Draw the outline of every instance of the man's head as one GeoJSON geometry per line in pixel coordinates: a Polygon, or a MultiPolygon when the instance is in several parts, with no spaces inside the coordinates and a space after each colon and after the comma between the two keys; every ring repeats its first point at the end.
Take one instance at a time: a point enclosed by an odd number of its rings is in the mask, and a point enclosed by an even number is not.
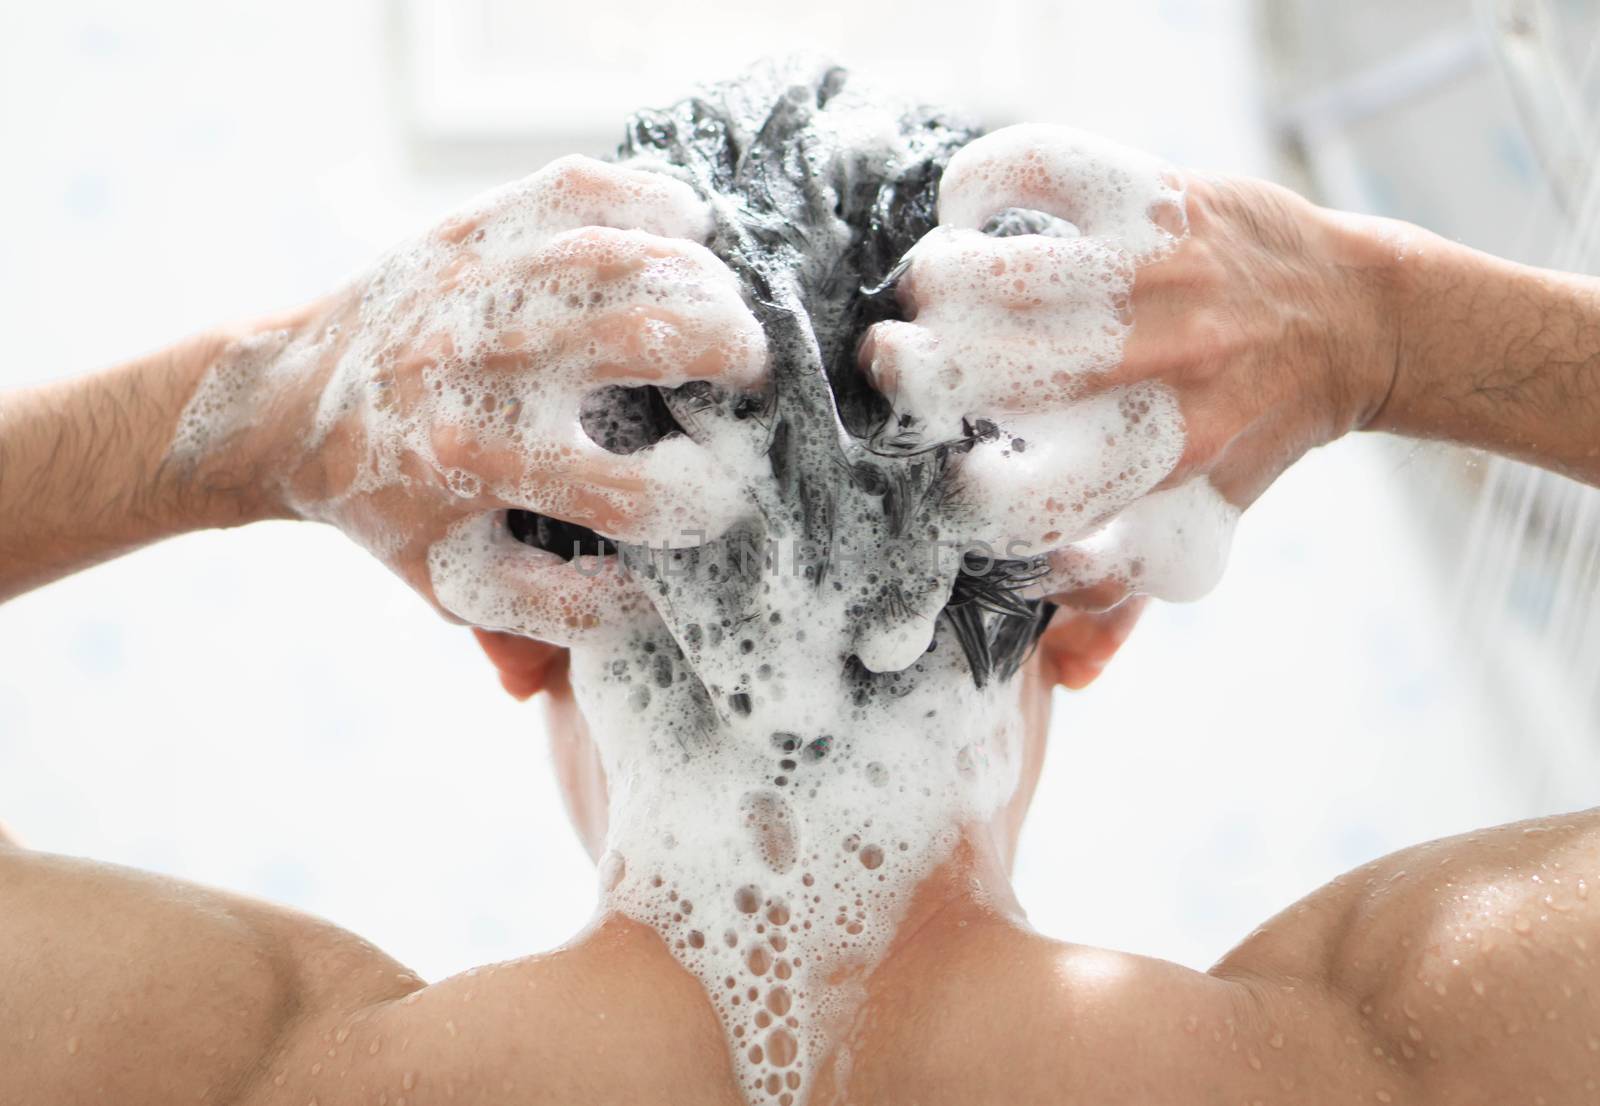
{"type": "Polygon", "coordinates": [[[858,370],[857,347],[871,324],[899,316],[893,288],[904,254],[933,227],[937,184],[946,161],[978,132],[941,114],[858,93],[836,67],[762,69],[666,110],[636,116],[620,153],[635,166],[671,174],[699,191],[716,213],[708,248],[736,274],[767,342],[771,390],[757,397],[707,387],[602,389],[583,407],[584,428],[603,447],[627,453],[682,434],[720,460],[749,506],[729,532],[667,551],[627,545],[557,520],[515,512],[507,525],[521,540],[557,553],[608,552],[639,589],[638,618],[589,634],[568,655],[526,639],[484,633],[483,644],[513,695],[550,690],[558,760],[579,827],[602,860],[606,905],[655,926],[684,964],[701,977],[742,1052],[741,1075],[785,1106],[818,1053],[827,1020],[840,1014],[839,971],[881,956],[914,886],[971,826],[996,825],[998,854],[1007,858],[1040,761],[1051,686],[1085,684],[1121,642],[1132,613],[1051,621],[1055,608],[1025,591],[1042,570],[1038,557],[971,547],[972,534],[985,532],[985,505],[956,495],[953,476],[966,452],[998,435],[990,423],[964,423],[956,436],[930,439],[914,413],[897,413],[858,370]]]}
{"type": "MultiPolygon", "coordinates": [[[[932,652],[959,650],[958,677],[979,688],[1011,680],[1056,612],[1022,592],[1040,570],[1040,560],[967,550],[963,534],[981,526],[983,506],[955,497],[951,478],[965,451],[996,434],[993,426],[964,424],[957,438],[929,441],[913,414],[897,413],[858,368],[857,348],[870,325],[902,314],[893,289],[908,250],[934,227],[938,180],[949,157],[980,132],[944,113],[856,94],[839,67],[800,63],[761,68],[665,110],[642,112],[631,121],[619,155],[689,182],[714,208],[717,223],[708,247],[737,274],[769,341],[772,387],[765,397],[720,394],[708,387],[607,389],[592,394],[583,411],[585,431],[608,451],[634,452],[681,433],[728,458],[751,502],[744,522],[718,540],[665,555],[623,545],[620,556],[643,581],[664,640],[640,640],[637,664],[656,678],[682,666],[698,694],[682,744],[727,729],[790,733],[805,743],[817,738],[794,718],[794,696],[836,685],[813,728],[829,732],[847,724],[842,712],[901,699],[932,652]],[[751,725],[775,701],[785,725],[751,725]]],[[[1058,616],[1033,669],[1070,686],[1084,686],[1115,649],[1129,616],[1058,616]]],[[[554,672],[552,648],[520,637],[484,639],[509,691],[528,696],[554,672]]],[[[513,511],[512,533],[564,555],[618,549],[607,537],[555,520],[513,511]]]]}

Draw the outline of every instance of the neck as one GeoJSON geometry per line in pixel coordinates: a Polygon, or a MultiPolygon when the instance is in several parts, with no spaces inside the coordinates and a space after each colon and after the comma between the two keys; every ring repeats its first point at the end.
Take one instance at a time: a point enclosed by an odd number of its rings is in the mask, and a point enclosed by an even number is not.
{"type": "Polygon", "coordinates": [[[869,995],[867,987],[894,951],[899,935],[940,931],[947,918],[974,913],[1021,919],[1006,876],[1015,819],[1008,802],[1017,794],[1029,759],[1017,684],[975,685],[956,651],[930,652],[892,694],[865,695],[846,669],[834,679],[796,678],[724,717],[696,680],[659,677],[651,659],[671,655],[672,643],[650,638],[572,654],[576,705],[597,734],[595,774],[607,781],[601,878],[605,908],[654,929],[673,956],[702,983],[725,1029],[739,1085],[799,1101],[869,995]],[[629,674],[636,668],[650,675],[648,711],[629,674]]]}
{"type": "Polygon", "coordinates": [[[1013,949],[1015,935],[1027,929],[1025,913],[1015,897],[996,836],[988,827],[969,827],[948,859],[922,881],[898,926],[889,951],[861,979],[857,1003],[840,1023],[830,1026],[825,1058],[818,1065],[806,1106],[837,1106],[844,1103],[883,1100],[885,1087],[903,1087],[907,1040],[919,1039],[929,1016],[929,1000],[961,1009],[965,1002],[959,981],[967,977],[958,967],[974,956],[984,960],[998,949],[1013,949]]]}
{"type": "Polygon", "coordinates": [[[1016,897],[1010,880],[1007,843],[990,827],[969,826],[949,858],[920,883],[905,915],[900,921],[886,961],[917,942],[963,929],[979,918],[1005,924],[1026,925],[1026,914],[1016,897]]]}

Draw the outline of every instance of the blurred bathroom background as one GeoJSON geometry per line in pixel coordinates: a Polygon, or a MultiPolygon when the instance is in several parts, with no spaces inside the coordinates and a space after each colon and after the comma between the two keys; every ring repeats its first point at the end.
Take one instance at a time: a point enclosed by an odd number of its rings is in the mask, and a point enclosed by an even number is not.
{"type": "MultiPolygon", "coordinates": [[[[630,109],[667,102],[768,52],[816,48],[884,82],[1000,124],[1026,118],[1073,123],[1199,168],[1274,177],[1337,206],[1395,214],[1481,247],[1532,262],[1594,269],[1600,257],[1600,175],[1595,172],[1600,11],[1591,0],[1070,0],[918,3],[816,0],[765,9],[743,2],[554,4],[507,0],[8,2],[0,10],[0,387],[101,367],[218,322],[315,297],[472,194],[569,151],[607,152],[630,109]]],[[[1202,603],[1154,608],[1097,687],[1059,700],[1048,766],[1017,873],[1023,899],[1042,931],[1207,966],[1258,922],[1343,870],[1410,843],[1479,826],[1592,805],[1600,795],[1596,496],[1563,480],[1459,452],[1375,438],[1347,440],[1308,457],[1244,516],[1226,581],[1202,603]]],[[[430,977],[558,944],[588,918],[593,880],[547,772],[541,707],[512,703],[464,629],[444,624],[358,548],[319,526],[279,523],[170,541],[0,606],[0,814],[29,845],[130,864],[293,904],[355,930],[430,977]]]]}

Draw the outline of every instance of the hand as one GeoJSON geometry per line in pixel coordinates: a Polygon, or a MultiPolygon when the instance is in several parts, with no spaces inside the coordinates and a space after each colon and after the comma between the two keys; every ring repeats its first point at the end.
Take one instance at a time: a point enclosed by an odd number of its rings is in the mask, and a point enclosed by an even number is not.
{"type": "Polygon", "coordinates": [[[663,174],[570,157],[486,197],[421,239],[400,247],[372,272],[293,327],[240,343],[219,363],[188,408],[175,449],[190,455],[240,449],[267,458],[284,513],[331,522],[362,543],[446,613],[481,625],[565,641],[634,601],[625,572],[581,572],[582,563],[519,543],[506,530],[505,509],[517,508],[586,527],[616,542],[681,544],[723,532],[741,509],[740,485],[718,452],[679,434],[629,453],[609,452],[586,435],[579,414],[584,398],[605,388],[707,381],[729,391],[760,388],[765,370],[765,340],[732,272],[699,243],[711,233],[711,213],[687,185],[663,174]]]}
{"type": "Polygon", "coordinates": [[[1132,592],[1187,599],[1205,592],[1220,574],[1235,516],[1303,452],[1364,424],[1382,404],[1395,369],[1396,327],[1384,293],[1396,250],[1383,242],[1384,223],[1322,211],[1282,188],[1256,181],[1183,177],[1154,159],[1063,127],[1011,127],[975,141],[953,158],[941,182],[940,226],[913,249],[899,292],[909,321],[878,324],[862,347],[863,365],[900,412],[920,417],[930,437],[954,438],[963,424],[993,427],[963,460],[961,484],[988,521],[972,537],[1051,555],[1051,591],[1074,605],[1105,608],[1132,592]]]}

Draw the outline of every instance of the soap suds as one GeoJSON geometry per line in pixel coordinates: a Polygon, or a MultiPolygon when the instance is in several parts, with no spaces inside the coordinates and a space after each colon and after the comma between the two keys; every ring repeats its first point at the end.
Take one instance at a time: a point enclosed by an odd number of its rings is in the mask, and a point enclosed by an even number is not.
{"type": "Polygon", "coordinates": [[[1233,517],[1204,481],[1154,493],[1181,457],[1185,431],[1175,398],[1161,385],[1102,386],[1121,358],[1132,273],[1181,234],[1182,191],[1157,161],[1062,128],[1012,128],[984,138],[964,121],[863,88],[836,67],[795,63],[765,66],[672,107],[635,116],[615,165],[572,157],[477,201],[432,234],[401,247],[351,290],[345,309],[308,336],[270,335],[208,379],[184,415],[176,455],[219,449],[283,389],[313,378],[321,396],[308,447],[350,439],[348,473],[298,504],[310,517],[370,519],[358,533],[382,555],[414,539],[379,506],[423,486],[459,503],[457,521],[427,549],[426,574],[439,604],[463,620],[572,646],[571,683],[607,774],[609,821],[600,872],[602,904],[651,926],[712,997],[748,1102],[798,1106],[824,1063],[849,1064],[841,1036],[917,885],[949,855],[964,827],[987,822],[1015,790],[1022,758],[1016,672],[1055,608],[1035,596],[1099,572],[1189,596],[1219,569],[1233,517]]]}
{"type": "Polygon", "coordinates": [[[860,999],[862,979],[885,952],[916,885],[950,852],[963,826],[986,821],[1014,790],[1020,768],[1018,689],[1010,679],[1051,608],[1011,597],[1006,572],[1023,573],[1017,561],[982,575],[963,575],[962,541],[981,516],[951,493],[958,466],[977,438],[960,430],[939,441],[900,439],[892,410],[856,367],[856,349],[869,324],[897,316],[892,294],[862,292],[885,282],[912,244],[934,228],[934,190],[945,160],[976,132],[955,121],[846,83],[841,70],[775,67],[706,91],[699,100],[635,119],[624,154],[661,156],[689,174],[719,214],[709,245],[739,275],[767,338],[772,402],[743,419],[723,402],[700,414],[688,437],[713,452],[756,438],[760,461],[744,488],[754,508],[722,540],[653,556],[622,545],[655,615],[617,622],[616,638],[590,637],[573,651],[572,684],[607,771],[610,817],[602,879],[604,904],[656,928],[676,957],[702,981],[724,1025],[741,1089],[751,1103],[801,1103],[860,999]]]}

